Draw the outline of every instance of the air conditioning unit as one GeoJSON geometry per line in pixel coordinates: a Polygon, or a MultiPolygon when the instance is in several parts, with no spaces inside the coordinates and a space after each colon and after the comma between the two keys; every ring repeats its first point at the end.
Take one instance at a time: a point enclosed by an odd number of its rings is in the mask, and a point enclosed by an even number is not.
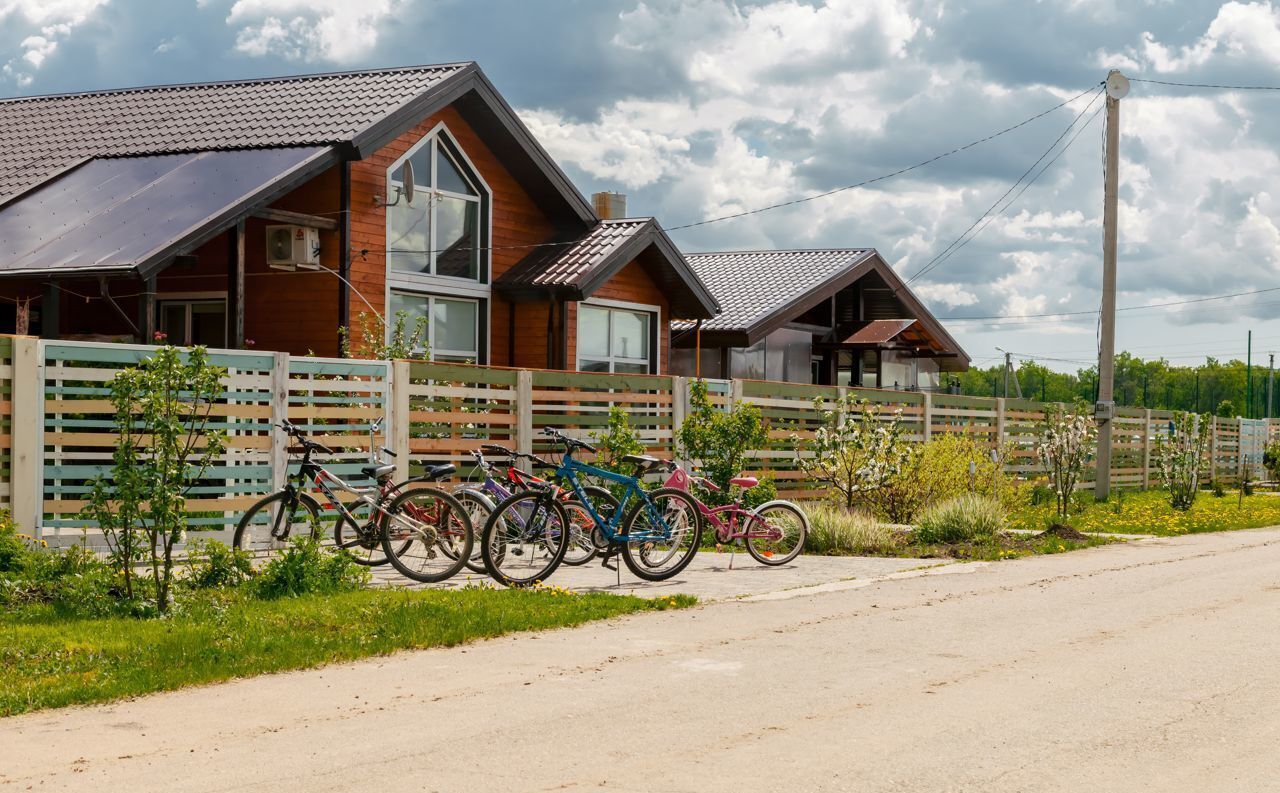
{"type": "Polygon", "coordinates": [[[320,246],[318,229],[296,225],[268,225],[266,229],[266,257],[268,265],[273,268],[286,270],[305,269],[320,269],[319,258],[320,246]]]}

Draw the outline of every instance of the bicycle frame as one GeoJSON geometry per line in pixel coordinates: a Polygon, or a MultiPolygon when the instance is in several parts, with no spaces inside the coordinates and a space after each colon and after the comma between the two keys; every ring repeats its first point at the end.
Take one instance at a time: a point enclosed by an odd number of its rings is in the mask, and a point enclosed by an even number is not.
{"type": "Polygon", "coordinates": [[[740,499],[728,504],[715,507],[710,507],[693,492],[691,485],[695,479],[681,468],[676,467],[664,483],[664,487],[679,489],[689,494],[697,505],[702,516],[708,520],[715,530],[717,539],[723,541],[753,538],[776,540],[781,536],[777,530],[767,526],[764,530],[753,530],[747,527],[753,522],[754,513],[742,506],[740,499]],[[727,514],[727,522],[720,518],[727,514]],[[743,527],[739,528],[739,520],[743,521],[743,527]]]}
{"type": "Polygon", "coordinates": [[[642,542],[670,539],[672,532],[661,515],[654,510],[651,502],[640,487],[637,478],[606,470],[577,461],[570,447],[565,453],[556,475],[564,480],[591,517],[595,527],[600,530],[608,542],[615,543],[625,538],[628,542],[642,542]],[[578,477],[578,473],[625,486],[625,490],[612,516],[606,521],[598,514],[578,477]],[[617,532],[633,496],[637,497],[661,527],[661,531],[624,538],[617,532]]]}

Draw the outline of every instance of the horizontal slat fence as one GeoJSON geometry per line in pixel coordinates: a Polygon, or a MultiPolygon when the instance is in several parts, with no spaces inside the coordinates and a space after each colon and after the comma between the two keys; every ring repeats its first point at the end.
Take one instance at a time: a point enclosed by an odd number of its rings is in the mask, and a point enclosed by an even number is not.
{"type": "MultiPolygon", "coordinates": [[[[688,412],[692,380],[686,377],[523,370],[440,362],[327,359],[275,353],[216,350],[209,357],[229,371],[212,412],[212,426],[228,433],[227,449],[188,498],[193,532],[226,538],[246,506],[282,484],[297,465],[275,424],[287,419],[336,452],[324,462],[343,478],[359,479],[373,447],[389,445],[404,477],[420,474],[427,464],[452,462],[464,477],[474,471],[470,453],[488,442],[542,455],[555,451],[540,430],[551,426],[589,441],[606,430],[610,408],[621,408],[651,454],[677,457],[676,431],[688,412]],[[385,418],[383,430],[371,440],[370,422],[385,418]]],[[[56,543],[101,543],[94,524],[80,515],[95,477],[109,475],[116,437],[109,385],[115,374],[154,353],[155,347],[0,337],[0,506],[12,511],[20,526],[56,543]]],[[[782,494],[799,499],[821,495],[796,461],[827,410],[846,392],[871,402],[883,419],[900,416],[913,443],[944,434],[968,434],[1003,456],[1006,471],[1027,478],[1042,473],[1034,448],[1047,406],[1035,401],[743,380],[706,382],[713,403],[719,410],[744,401],[758,406],[765,420],[768,442],[751,454],[753,473],[773,476],[782,494]]],[[[1155,457],[1158,439],[1168,436],[1172,412],[1118,407],[1113,429],[1112,480],[1117,489],[1159,486],[1155,457]]],[[[1280,437],[1280,420],[1213,419],[1203,478],[1226,483],[1267,478],[1260,461],[1268,439],[1280,437]]]]}

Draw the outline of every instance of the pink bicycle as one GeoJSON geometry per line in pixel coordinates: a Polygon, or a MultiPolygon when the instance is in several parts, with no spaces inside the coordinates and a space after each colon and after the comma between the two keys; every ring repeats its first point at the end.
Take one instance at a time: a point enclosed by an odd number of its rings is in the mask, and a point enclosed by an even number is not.
{"type": "MultiPolygon", "coordinates": [[[[719,487],[704,477],[692,476],[673,462],[667,462],[671,472],[663,487],[681,489],[694,498],[709,527],[714,528],[716,541],[722,544],[728,544],[741,539],[752,557],[762,564],[773,566],[787,564],[796,558],[803,549],[808,530],[808,518],[798,505],[785,500],[770,501],[751,511],[743,506],[741,495],[731,503],[715,507],[708,506],[692,492],[692,484],[713,491],[720,491],[719,487]]],[[[740,475],[730,480],[730,485],[740,488],[740,494],[757,485],[759,481],[754,477],[740,475]]]]}

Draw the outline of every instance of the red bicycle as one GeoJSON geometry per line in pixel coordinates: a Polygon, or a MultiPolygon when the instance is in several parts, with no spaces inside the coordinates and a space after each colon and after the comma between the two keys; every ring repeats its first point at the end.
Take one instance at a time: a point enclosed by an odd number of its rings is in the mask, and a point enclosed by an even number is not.
{"type": "Polygon", "coordinates": [[[742,475],[730,479],[729,484],[739,488],[739,496],[728,504],[714,507],[706,505],[693,491],[692,484],[717,493],[722,489],[706,478],[691,475],[676,463],[668,461],[667,466],[671,473],[663,487],[681,489],[693,497],[708,525],[714,529],[716,541],[722,545],[742,540],[748,552],[756,561],[769,566],[784,565],[794,560],[803,549],[809,526],[807,516],[799,506],[787,500],[772,500],[751,510],[742,505],[742,494],[759,484],[758,478],[742,475]]]}

